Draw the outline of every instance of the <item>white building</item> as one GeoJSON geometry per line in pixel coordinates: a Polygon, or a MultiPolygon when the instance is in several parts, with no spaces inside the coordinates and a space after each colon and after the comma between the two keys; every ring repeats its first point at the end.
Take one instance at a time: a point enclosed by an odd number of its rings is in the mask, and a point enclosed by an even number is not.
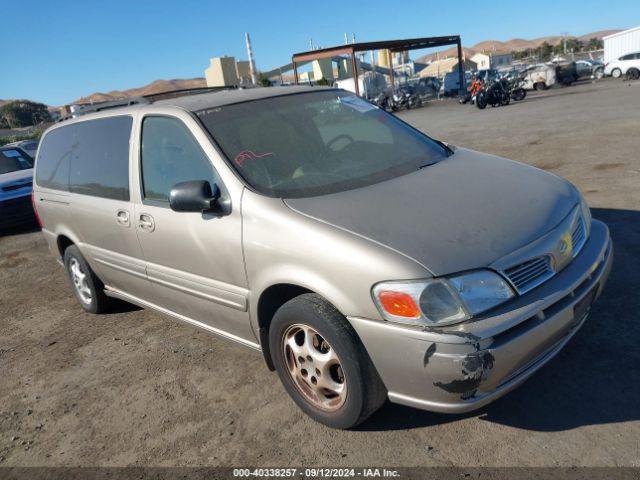
{"type": "Polygon", "coordinates": [[[210,66],[205,71],[206,82],[208,87],[238,86],[240,82],[239,80],[235,57],[224,57],[214,57],[210,59],[210,66]]]}
{"type": "Polygon", "coordinates": [[[607,36],[603,37],[604,49],[604,62],[607,63],[617,59],[622,56],[629,53],[640,52],[640,26],[607,36]]]}
{"type": "Polygon", "coordinates": [[[470,58],[477,66],[477,70],[496,69],[510,65],[512,61],[512,54],[510,53],[488,52],[490,53],[477,53],[470,58]]]}

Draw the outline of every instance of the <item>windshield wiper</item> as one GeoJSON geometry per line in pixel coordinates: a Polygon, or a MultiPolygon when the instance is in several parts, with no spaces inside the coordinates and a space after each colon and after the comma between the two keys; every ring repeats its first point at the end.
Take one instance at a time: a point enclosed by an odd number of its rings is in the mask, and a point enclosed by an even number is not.
{"type": "Polygon", "coordinates": [[[438,162],[435,161],[433,162],[422,165],[418,167],[419,170],[435,164],[436,163],[438,162]]]}

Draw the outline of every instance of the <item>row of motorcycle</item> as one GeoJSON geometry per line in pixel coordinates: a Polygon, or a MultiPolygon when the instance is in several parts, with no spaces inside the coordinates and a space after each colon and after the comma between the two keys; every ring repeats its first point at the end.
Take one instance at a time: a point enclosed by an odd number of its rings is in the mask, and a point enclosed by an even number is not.
{"type": "Polygon", "coordinates": [[[390,95],[381,92],[369,100],[383,110],[390,111],[397,111],[401,109],[408,109],[421,107],[423,104],[422,96],[417,92],[409,88],[404,88],[400,87],[397,91],[390,95]]]}
{"type": "Polygon", "coordinates": [[[478,109],[483,109],[490,105],[493,107],[509,104],[511,100],[518,101],[523,100],[526,96],[526,91],[523,87],[523,80],[517,76],[512,78],[497,78],[484,80],[480,79],[473,79],[465,95],[460,96],[459,101],[463,104],[469,102],[476,105],[478,109]]]}

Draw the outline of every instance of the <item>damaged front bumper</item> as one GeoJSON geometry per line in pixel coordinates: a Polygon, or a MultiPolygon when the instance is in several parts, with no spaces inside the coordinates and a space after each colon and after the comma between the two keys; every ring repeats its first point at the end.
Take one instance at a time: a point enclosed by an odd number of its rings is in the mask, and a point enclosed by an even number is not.
{"type": "Polygon", "coordinates": [[[592,303],[600,294],[610,271],[613,257],[611,240],[606,225],[594,219],[589,239],[578,256],[568,266],[542,285],[491,312],[485,317],[450,328],[431,329],[405,326],[354,317],[348,318],[359,335],[388,391],[389,399],[393,402],[433,411],[455,413],[474,410],[500,397],[519,385],[554,356],[569,340],[586,320],[592,303]]]}

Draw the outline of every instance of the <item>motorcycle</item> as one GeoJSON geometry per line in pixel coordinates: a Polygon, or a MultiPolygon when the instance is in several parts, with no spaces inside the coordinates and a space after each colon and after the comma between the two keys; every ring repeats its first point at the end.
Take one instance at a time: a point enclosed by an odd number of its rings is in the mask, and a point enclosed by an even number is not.
{"type": "Polygon", "coordinates": [[[526,96],[526,91],[523,87],[524,79],[516,77],[508,80],[508,86],[510,94],[511,99],[516,100],[514,101],[519,101],[523,100],[526,96]]]}
{"type": "Polygon", "coordinates": [[[501,105],[508,105],[510,102],[510,95],[506,79],[502,79],[498,80],[488,80],[477,93],[475,101],[477,108],[482,109],[486,108],[487,105],[494,107],[501,105]]]}
{"type": "Polygon", "coordinates": [[[482,88],[484,84],[483,80],[474,77],[474,78],[467,89],[467,92],[459,97],[459,104],[465,104],[469,102],[472,106],[475,102],[477,94],[482,88]]]}
{"type": "Polygon", "coordinates": [[[372,98],[371,101],[373,103],[380,108],[386,111],[387,111],[391,108],[389,99],[385,93],[382,92],[372,98]]]}
{"type": "Polygon", "coordinates": [[[422,106],[423,104],[422,98],[421,96],[418,92],[413,90],[409,90],[408,104],[407,108],[417,108],[422,106]]]}
{"type": "Polygon", "coordinates": [[[403,89],[399,89],[398,91],[393,93],[390,99],[390,106],[392,111],[396,111],[402,108],[407,108],[407,109],[411,108],[410,104],[410,100],[411,94],[407,91],[403,89]]]}

